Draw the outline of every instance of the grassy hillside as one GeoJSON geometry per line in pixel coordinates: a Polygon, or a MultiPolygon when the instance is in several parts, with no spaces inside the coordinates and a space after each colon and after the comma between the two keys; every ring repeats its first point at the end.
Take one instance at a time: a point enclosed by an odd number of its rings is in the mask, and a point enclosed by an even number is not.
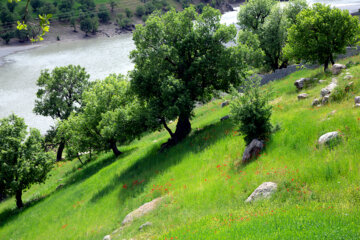
{"type": "MultiPolygon", "coordinates": [[[[221,108],[219,99],[197,109],[191,136],[175,147],[163,153],[158,152],[160,146],[168,137],[167,132],[163,131],[150,134],[122,149],[124,155],[115,159],[111,153],[98,154],[96,160],[82,167],[77,161],[57,163],[47,184],[32,187],[23,197],[28,206],[20,211],[16,210],[14,198],[0,203],[0,239],[99,239],[119,228],[126,214],[158,196],[166,197],[159,208],[120,231],[112,239],[359,239],[360,233],[359,219],[360,215],[360,110],[353,107],[355,95],[360,95],[360,66],[354,66],[348,70],[354,77],[354,90],[339,102],[334,102],[322,107],[311,107],[312,99],[319,96],[321,88],[330,83],[332,76],[323,74],[321,69],[299,71],[282,80],[266,85],[274,90],[272,124],[280,124],[281,130],[275,133],[259,158],[245,166],[240,164],[245,145],[243,140],[230,121],[219,122],[220,118],[229,113],[229,107],[221,108]],[[243,202],[259,184],[266,181],[278,182],[279,190],[271,199],[248,204],[243,202]],[[314,77],[326,79],[327,83],[317,84],[303,91],[311,95],[310,99],[298,101],[294,81],[300,77],[314,77]],[[322,134],[337,130],[342,133],[341,143],[332,147],[316,147],[317,140],[322,134]],[[152,226],[140,232],[137,227],[148,221],[153,222],[152,226]],[[55,190],[62,182],[63,188],[55,190]]],[[[339,75],[339,85],[345,85],[345,80],[339,75]]],[[[343,62],[360,60],[358,56],[343,62]]]]}

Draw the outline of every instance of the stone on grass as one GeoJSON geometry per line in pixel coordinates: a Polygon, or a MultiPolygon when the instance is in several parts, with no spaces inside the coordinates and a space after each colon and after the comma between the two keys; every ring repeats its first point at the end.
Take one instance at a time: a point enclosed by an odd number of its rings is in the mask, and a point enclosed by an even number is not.
{"type": "Polygon", "coordinates": [[[354,77],[351,75],[346,75],[344,78],[344,80],[350,80],[354,77]]]}
{"type": "Polygon", "coordinates": [[[298,100],[300,100],[305,99],[309,97],[309,95],[305,93],[300,94],[298,96],[298,100]]]}
{"type": "Polygon", "coordinates": [[[122,225],[125,225],[130,223],[134,220],[141,217],[146,214],[154,210],[162,200],[162,196],[144,204],[137,209],[131,212],[126,216],[122,222],[122,225]]]}
{"type": "Polygon", "coordinates": [[[322,101],[322,105],[324,105],[328,103],[330,98],[330,95],[327,95],[323,97],[322,101]]]}
{"type": "Polygon", "coordinates": [[[229,101],[227,100],[228,101],[224,101],[221,105],[221,107],[224,107],[229,105],[229,101]]]}
{"type": "Polygon", "coordinates": [[[148,227],[152,225],[152,223],[151,222],[147,222],[143,224],[139,227],[139,231],[141,231],[143,229],[148,227]]]}
{"type": "Polygon", "coordinates": [[[321,90],[321,96],[323,97],[332,93],[333,90],[337,87],[337,83],[333,81],[332,83],[331,83],[326,87],[321,90]]]}
{"type": "Polygon", "coordinates": [[[319,80],[319,83],[325,83],[327,81],[325,80],[319,80]]]}
{"type": "Polygon", "coordinates": [[[219,120],[223,121],[229,119],[230,117],[231,116],[227,115],[223,117],[219,120]]]}
{"type": "Polygon", "coordinates": [[[257,188],[255,190],[246,200],[245,202],[247,203],[252,202],[257,200],[266,198],[270,198],[272,194],[276,192],[277,188],[277,184],[273,182],[264,182],[257,188]]]}
{"type": "Polygon", "coordinates": [[[318,139],[318,143],[322,145],[323,144],[325,144],[332,140],[337,138],[339,137],[339,133],[336,131],[332,132],[330,132],[323,135],[318,139]]]}
{"type": "Polygon", "coordinates": [[[334,64],[332,67],[332,74],[336,75],[340,73],[342,69],[346,69],[346,66],[342,64],[334,64]]]}
{"type": "Polygon", "coordinates": [[[110,235],[106,235],[103,239],[104,240],[111,240],[111,236],[110,235]]]}
{"type": "Polygon", "coordinates": [[[312,105],[312,106],[316,106],[320,105],[320,100],[316,98],[316,99],[313,100],[312,105]]]}
{"type": "Polygon", "coordinates": [[[360,103],[356,104],[355,103],[355,108],[360,108],[360,103]]]}
{"type": "Polygon", "coordinates": [[[264,146],[264,144],[260,141],[256,139],[253,139],[249,145],[246,148],[243,154],[242,163],[247,163],[253,158],[259,155],[262,150],[264,146]]]}
{"type": "Polygon", "coordinates": [[[360,104],[360,96],[356,96],[355,99],[355,104],[360,104]]]}
{"type": "Polygon", "coordinates": [[[309,78],[302,78],[300,79],[295,81],[294,85],[295,85],[298,90],[302,90],[303,89],[306,82],[312,80],[309,78]]]}

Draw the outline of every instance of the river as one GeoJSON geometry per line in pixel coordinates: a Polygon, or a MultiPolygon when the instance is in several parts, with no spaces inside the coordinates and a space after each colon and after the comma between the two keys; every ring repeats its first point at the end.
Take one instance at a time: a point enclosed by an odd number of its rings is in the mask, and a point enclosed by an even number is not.
{"type": "MultiPolygon", "coordinates": [[[[51,70],[57,66],[65,66],[69,64],[80,65],[85,68],[90,75],[92,80],[101,79],[112,73],[120,73],[125,74],[134,67],[129,58],[129,52],[135,48],[131,34],[125,34],[110,38],[90,38],[85,40],[68,42],[59,42],[53,43],[21,52],[15,53],[4,58],[5,64],[0,66],[0,118],[5,117],[12,113],[24,118],[27,126],[38,128],[43,134],[54,121],[48,117],[37,116],[32,111],[34,106],[35,96],[37,90],[36,83],[42,69],[46,68],[51,70]]],[[[322,0],[324,1],[310,0],[308,2],[324,2],[343,9],[349,9],[356,12],[360,7],[360,0],[340,1],[322,0]]],[[[231,24],[236,22],[237,11],[225,13],[222,17],[222,23],[231,24]]],[[[0,55],[5,52],[5,48],[0,49],[0,55]]]]}

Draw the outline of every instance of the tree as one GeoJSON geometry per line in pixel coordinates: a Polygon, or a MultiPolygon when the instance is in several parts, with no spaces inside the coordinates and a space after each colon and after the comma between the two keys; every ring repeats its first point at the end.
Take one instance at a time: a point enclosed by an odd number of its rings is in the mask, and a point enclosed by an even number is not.
{"type": "MultiPolygon", "coordinates": [[[[48,69],[41,71],[41,75],[37,81],[37,85],[39,88],[37,92],[37,98],[35,102],[34,112],[39,115],[48,116],[61,121],[65,120],[69,117],[71,113],[79,111],[82,104],[82,94],[83,92],[89,84],[88,80],[89,76],[85,71],[85,69],[78,66],[69,65],[64,67],[57,67],[50,73],[48,69]]],[[[62,139],[59,144],[57,155],[57,161],[60,161],[62,157],[62,153],[66,145],[65,139],[62,139]]]]}
{"type": "Polygon", "coordinates": [[[308,4],[307,4],[306,0],[290,0],[284,10],[285,13],[290,25],[296,24],[296,16],[303,10],[308,8],[308,4]]]}
{"type": "Polygon", "coordinates": [[[98,28],[98,23],[99,25],[98,19],[94,17],[93,18],[89,17],[87,17],[80,21],[80,28],[84,33],[85,31],[85,35],[88,36],[88,33],[93,32],[91,33],[95,34],[98,28]]]}
{"type": "Polygon", "coordinates": [[[239,126],[239,131],[244,135],[244,139],[247,145],[254,139],[263,140],[267,140],[270,135],[272,130],[272,126],[270,122],[270,118],[272,113],[271,106],[269,105],[270,93],[269,91],[265,91],[260,88],[260,79],[255,78],[244,82],[240,93],[236,90],[233,91],[233,100],[231,104],[231,111],[233,118],[235,124],[239,126]]]}
{"type": "Polygon", "coordinates": [[[114,9],[117,5],[117,3],[113,0],[110,1],[111,12],[113,13],[114,11],[114,9]]]}
{"type": "Polygon", "coordinates": [[[43,0],[31,0],[30,3],[31,6],[36,13],[40,7],[41,8],[44,4],[45,4],[43,0]]]}
{"type": "Polygon", "coordinates": [[[258,32],[260,43],[260,48],[264,51],[265,55],[265,61],[266,65],[270,67],[274,71],[280,67],[280,62],[283,56],[283,48],[286,44],[288,23],[284,13],[282,9],[278,6],[274,6],[271,11],[270,15],[266,18],[264,24],[260,28],[258,32]]]}
{"type": "Polygon", "coordinates": [[[72,28],[73,26],[73,31],[76,32],[77,32],[76,26],[77,22],[77,18],[73,17],[70,19],[70,24],[72,28]]]}
{"type": "Polygon", "coordinates": [[[327,70],[330,62],[333,64],[337,54],[346,53],[346,47],[357,42],[360,31],[359,21],[355,15],[355,17],[351,16],[347,10],[342,10],[322,4],[315,4],[310,8],[304,10],[297,15],[296,24],[289,29],[288,38],[288,43],[285,50],[287,57],[299,60],[303,60],[311,62],[316,62],[320,64],[324,64],[324,70],[327,70]]]}
{"type": "Polygon", "coordinates": [[[125,11],[127,18],[132,18],[133,16],[133,14],[131,10],[127,8],[126,7],[125,11]]]}
{"type": "Polygon", "coordinates": [[[99,151],[111,149],[116,157],[121,154],[117,147],[117,143],[122,144],[129,142],[145,131],[144,115],[146,112],[141,105],[134,94],[130,92],[130,82],[122,75],[117,75],[113,74],[102,80],[95,81],[90,88],[83,93],[83,108],[81,112],[73,114],[68,120],[63,122],[60,127],[60,132],[68,138],[70,149],[75,157],[80,155],[77,153],[95,150],[99,151]]]}
{"type": "Polygon", "coordinates": [[[106,6],[105,5],[101,5],[99,9],[98,16],[101,22],[104,23],[108,23],[110,19],[110,13],[106,6]]]}
{"type": "Polygon", "coordinates": [[[9,10],[9,11],[13,13],[18,3],[15,1],[11,1],[13,2],[7,2],[7,7],[9,10]]]}
{"type": "Polygon", "coordinates": [[[47,173],[51,170],[52,166],[51,156],[43,150],[43,140],[38,129],[31,129],[27,138],[27,127],[22,119],[13,114],[8,117],[0,120],[0,179],[1,191],[7,195],[16,195],[16,204],[18,208],[23,208],[22,195],[22,191],[30,187],[32,184],[44,182],[47,176],[47,173]]]}
{"type": "Polygon", "coordinates": [[[139,7],[138,5],[135,12],[138,17],[142,17],[145,13],[145,9],[144,6],[140,5],[139,7]]]}
{"type": "Polygon", "coordinates": [[[198,15],[194,7],[190,7],[181,12],[177,12],[173,9],[163,15],[159,12],[151,15],[147,21],[146,26],[138,25],[133,35],[136,48],[130,55],[135,65],[134,69],[131,73],[131,84],[133,90],[141,100],[146,102],[150,114],[149,127],[158,128],[163,125],[171,137],[165,147],[174,145],[187,136],[191,130],[191,119],[196,102],[205,102],[211,99],[216,90],[227,91],[231,83],[239,84],[245,75],[248,64],[241,58],[246,48],[236,47],[226,47],[225,44],[233,40],[236,35],[236,29],[234,25],[228,26],[220,24],[221,15],[219,11],[210,7],[205,7],[202,14],[198,15]],[[167,127],[167,121],[176,119],[178,118],[176,129],[174,133],[167,127]]]}
{"type": "Polygon", "coordinates": [[[44,3],[44,5],[38,9],[38,11],[40,15],[49,14],[56,14],[57,10],[57,9],[54,5],[53,3],[44,3]]]}
{"type": "Polygon", "coordinates": [[[238,18],[240,27],[244,30],[252,31],[256,32],[261,26],[264,23],[267,16],[270,15],[272,7],[276,4],[276,0],[249,0],[245,5],[241,7],[238,14],[238,18]]]}

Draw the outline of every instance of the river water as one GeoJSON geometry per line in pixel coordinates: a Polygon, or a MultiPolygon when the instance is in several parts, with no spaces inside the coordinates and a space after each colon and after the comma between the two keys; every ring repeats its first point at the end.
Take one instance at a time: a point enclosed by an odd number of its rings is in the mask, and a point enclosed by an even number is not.
{"type": "MultiPolygon", "coordinates": [[[[101,79],[112,73],[120,73],[125,74],[134,67],[129,58],[129,52],[135,48],[131,34],[125,34],[110,38],[97,38],[78,41],[66,42],[58,42],[10,55],[4,58],[5,63],[0,68],[0,118],[5,117],[12,113],[14,113],[24,118],[27,126],[38,128],[43,134],[54,121],[50,118],[35,115],[32,111],[36,97],[35,94],[37,90],[36,83],[42,69],[46,68],[51,70],[58,66],[65,66],[69,64],[80,65],[85,68],[90,75],[92,80],[101,79]]],[[[349,9],[356,12],[360,7],[360,0],[340,1],[322,0],[309,0],[309,2],[324,2],[343,9],[349,9]]],[[[222,23],[231,24],[236,22],[237,11],[225,13],[222,17],[222,23]]],[[[0,57],[2,50],[0,47],[0,57]]]]}

